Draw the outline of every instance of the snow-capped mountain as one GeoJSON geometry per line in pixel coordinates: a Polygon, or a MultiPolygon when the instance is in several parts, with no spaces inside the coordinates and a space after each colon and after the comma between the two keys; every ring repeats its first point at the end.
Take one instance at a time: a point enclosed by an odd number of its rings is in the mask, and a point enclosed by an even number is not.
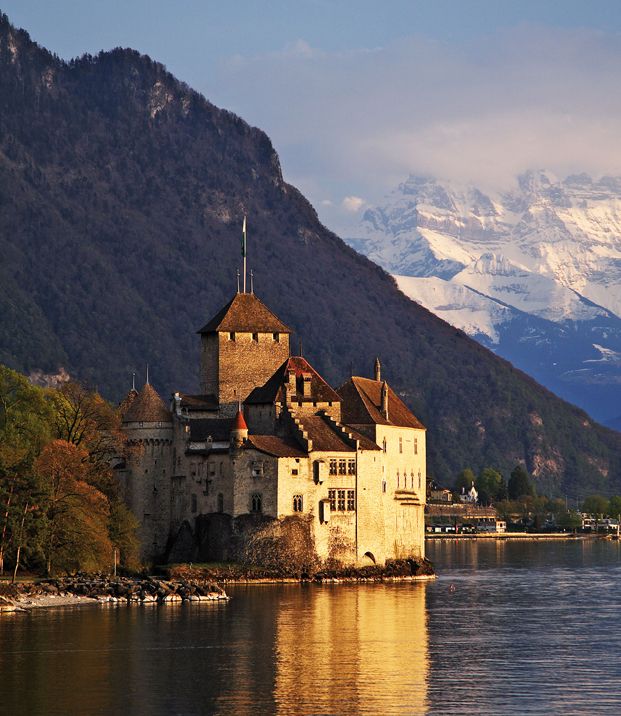
{"type": "Polygon", "coordinates": [[[486,193],[475,187],[411,176],[379,206],[365,210],[357,237],[349,243],[394,274],[401,290],[414,300],[487,345],[567,399],[582,406],[601,421],[621,413],[621,178],[607,176],[595,181],[583,173],[558,180],[546,171],[524,173],[511,191],[486,193]]]}

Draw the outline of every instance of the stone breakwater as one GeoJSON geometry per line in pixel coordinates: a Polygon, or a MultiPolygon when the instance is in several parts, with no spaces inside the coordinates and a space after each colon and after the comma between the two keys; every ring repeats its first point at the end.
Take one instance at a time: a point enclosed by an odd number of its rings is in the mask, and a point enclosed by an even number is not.
{"type": "Polygon", "coordinates": [[[213,582],[200,580],[174,579],[169,580],[150,577],[144,579],[93,577],[77,577],[53,579],[10,585],[0,585],[0,612],[23,611],[41,607],[79,605],[88,603],[109,604],[166,604],[188,602],[192,603],[225,601],[229,598],[223,589],[213,582]]]}
{"type": "Polygon", "coordinates": [[[432,563],[425,559],[390,560],[384,565],[369,565],[361,567],[346,567],[340,566],[301,570],[286,566],[251,566],[233,563],[216,566],[191,565],[187,564],[173,565],[166,567],[166,574],[171,579],[199,579],[205,581],[209,580],[223,584],[284,583],[333,583],[414,581],[432,579],[436,576],[432,563]]]}

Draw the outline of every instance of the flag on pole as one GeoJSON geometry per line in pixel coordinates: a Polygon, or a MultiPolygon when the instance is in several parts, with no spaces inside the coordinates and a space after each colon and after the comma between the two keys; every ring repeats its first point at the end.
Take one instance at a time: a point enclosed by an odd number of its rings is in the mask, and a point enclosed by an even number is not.
{"type": "Polygon", "coordinates": [[[245,258],[247,254],[246,237],[246,216],[244,216],[243,223],[242,232],[243,236],[242,234],[241,256],[245,258]]]}

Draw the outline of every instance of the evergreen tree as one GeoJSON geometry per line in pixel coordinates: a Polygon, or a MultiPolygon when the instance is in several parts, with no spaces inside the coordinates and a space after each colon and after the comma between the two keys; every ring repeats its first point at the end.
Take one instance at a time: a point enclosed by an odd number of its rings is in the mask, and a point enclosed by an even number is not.
{"type": "Polygon", "coordinates": [[[525,468],[520,464],[518,464],[511,473],[508,485],[509,498],[513,500],[517,500],[521,498],[534,496],[534,487],[525,468]]]}

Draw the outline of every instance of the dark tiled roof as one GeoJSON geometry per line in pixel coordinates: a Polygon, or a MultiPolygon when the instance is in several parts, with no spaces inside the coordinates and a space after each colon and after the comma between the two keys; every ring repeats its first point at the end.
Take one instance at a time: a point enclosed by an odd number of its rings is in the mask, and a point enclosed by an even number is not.
{"type": "Polygon", "coordinates": [[[322,416],[305,416],[299,418],[303,429],[307,432],[308,438],[312,440],[312,451],[355,452],[355,447],[347,443],[344,437],[340,433],[335,431],[333,426],[328,423],[322,416]]]}
{"type": "Polygon", "coordinates": [[[205,442],[210,436],[215,441],[220,442],[229,440],[233,423],[233,419],[228,418],[218,419],[207,418],[205,419],[192,419],[189,421],[190,427],[190,440],[193,442],[205,442]]]}
{"type": "Polygon", "coordinates": [[[133,400],[131,405],[123,417],[123,423],[136,422],[171,422],[172,418],[170,412],[159,395],[151,385],[147,383],[133,400]]]}
{"type": "Polygon", "coordinates": [[[382,382],[360,377],[353,377],[337,390],[342,400],[341,414],[343,422],[349,425],[359,425],[380,424],[423,429],[423,425],[388,385],[388,421],[381,412],[381,398],[382,382]]]}
{"type": "Polygon", "coordinates": [[[244,293],[237,293],[231,301],[226,305],[198,332],[202,334],[216,332],[262,332],[269,333],[273,332],[286,333],[292,333],[291,329],[284,324],[254,294],[244,293]]]}
{"type": "Polygon", "coordinates": [[[287,359],[264,385],[252,391],[245,402],[251,404],[272,404],[276,402],[285,403],[285,386],[288,381],[288,375],[292,370],[296,376],[296,395],[291,398],[295,401],[341,402],[338,394],[315,370],[302,356],[295,356],[287,359]],[[302,391],[302,377],[305,373],[311,375],[311,387],[309,396],[303,398],[302,391]]]}
{"type": "Polygon", "coordinates": [[[181,401],[181,407],[190,410],[218,410],[219,406],[217,399],[214,395],[195,395],[180,393],[181,401]]]}
{"type": "Polygon", "coordinates": [[[268,454],[278,457],[306,457],[307,453],[298,445],[292,440],[288,440],[277,436],[267,435],[250,435],[245,444],[247,447],[251,447],[268,454]]]}

